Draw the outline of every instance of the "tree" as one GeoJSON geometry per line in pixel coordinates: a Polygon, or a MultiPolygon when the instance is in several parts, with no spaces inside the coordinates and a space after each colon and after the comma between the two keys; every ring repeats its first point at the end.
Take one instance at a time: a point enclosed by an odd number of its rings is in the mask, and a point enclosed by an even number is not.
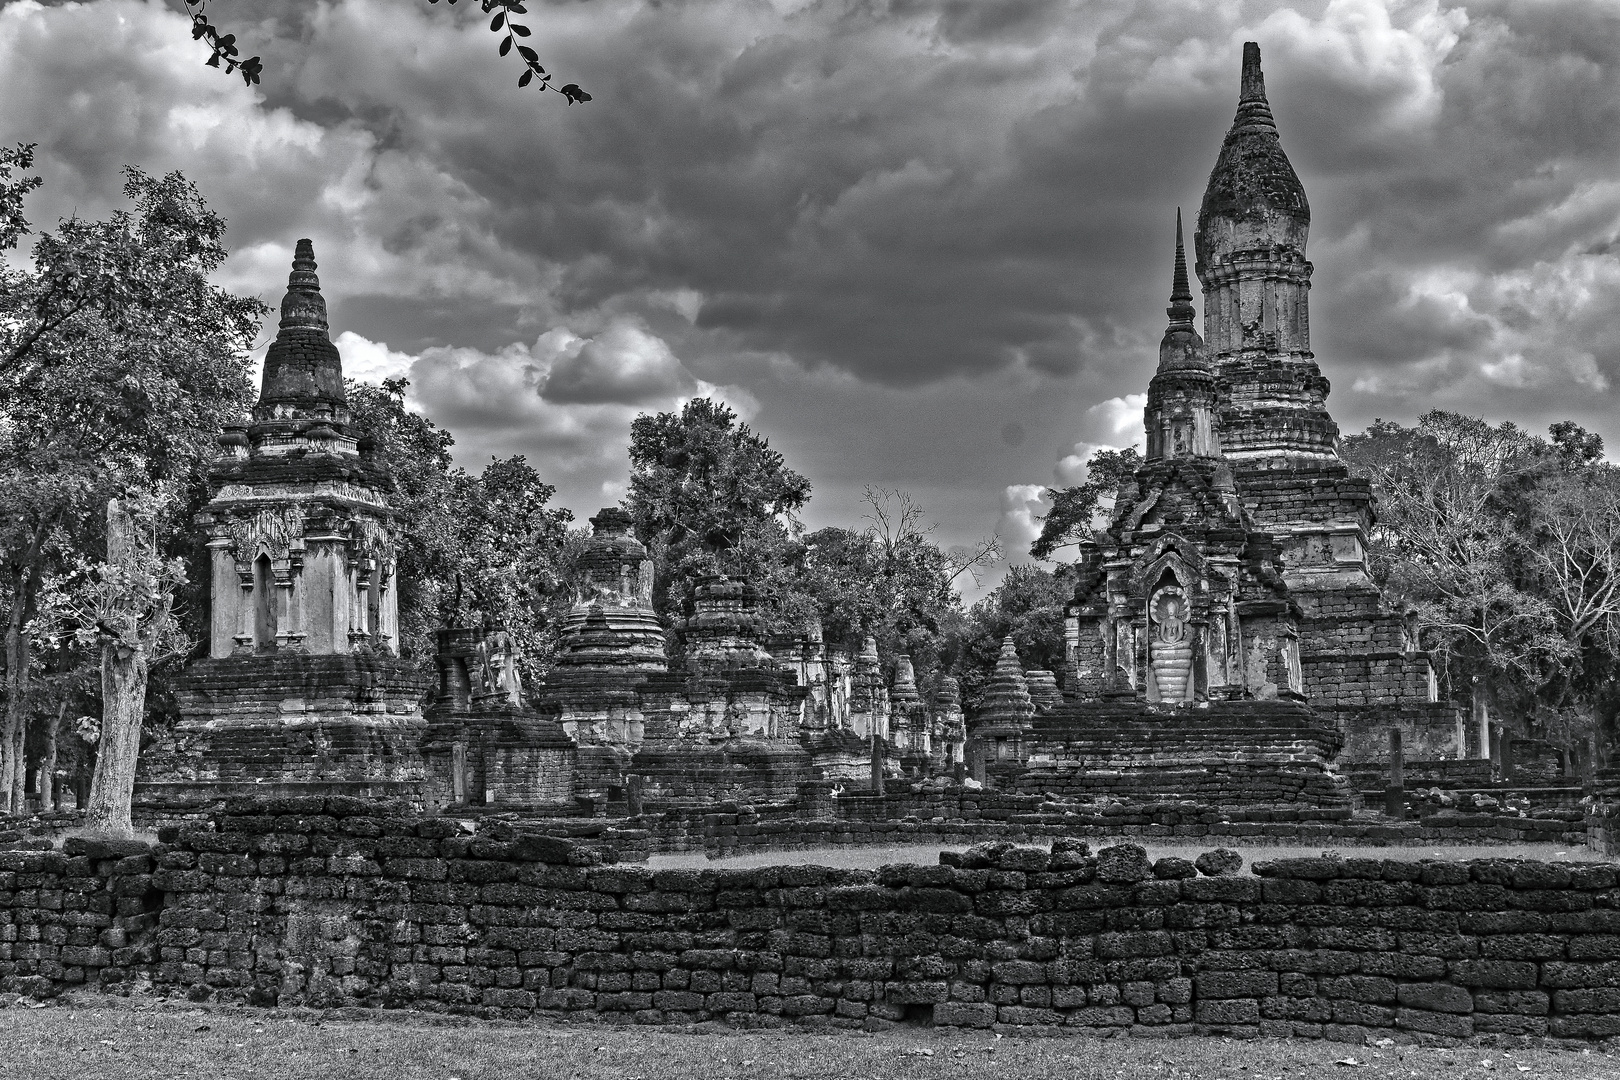
{"type": "Polygon", "coordinates": [[[1508,422],[1494,428],[1483,420],[1432,410],[1412,430],[1378,420],[1364,434],[1345,438],[1341,452],[1354,471],[1373,480],[1380,520],[1372,538],[1374,574],[1395,594],[1416,602],[1425,639],[1440,662],[1443,678],[1488,671],[1540,687],[1563,654],[1546,598],[1524,588],[1515,568],[1513,532],[1504,526],[1509,510],[1504,498],[1511,480],[1535,470],[1543,462],[1546,444],[1508,422]]]}
{"type": "MultiPolygon", "coordinates": [[[[515,50],[525,69],[518,79],[519,88],[535,85],[540,91],[552,90],[561,94],[569,105],[592,100],[592,96],[573,82],[560,87],[552,85],[552,75],[541,66],[536,51],[518,39],[528,39],[532,33],[529,27],[514,20],[512,16],[528,14],[524,0],[481,0],[484,15],[494,14],[489,28],[502,36],[498,54],[504,57],[515,50]]],[[[255,56],[242,60],[235,34],[223,34],[206,18],[206,0],[182,0],[193,23],[193,38],[205,43],[211,52],[204,65],[223,69],[226,74],[238,73],[249,86],[259,83],[262,72],[261,57],[255,56]]],[[[459,0],[447,0],[451,7],[459,0]]],[[[436,5],[440,0],[427,0],[436,5]]]]}
{"type": "Polygon", "coordinates": [[[545,483],[521,455],[506,460],[493,459],[476,478],[458,469],[453,485],[454,526],[450,556],[454,566],[453,588],[440,600],[439,624],[504,629],[511,635],[520,652],[523,676],[532,689],[548,666],[555,649],[555,632],[572,596],[568,586],[570,510],[546,507],[556,488],[545,483]]]}
{"type": "Polygon", "coordinates": [[[1055,572],[1033,565],[1010,566],[1002,585],[972,607],[949,645],[951,671],[961,683],[964,705],[976,706],[982,691],[993,673],[1003,640],[1010,634],[1027,669],[1061,671],[1064,663],[1064,624],[1066,608],[1074,588],[1073,571],[1060,565],[1055,572]]]}
{"type": "Polygon", "coordinates": [[[648,546],[655,562],[654,607],[669,620],[684,612],[699,577],[721,572],[747,576],[767,589],[783,584],[784,568],[794,560],[800,527],[794,516],[810,498],[811,483],[786,465],[785,458],[722,403],[698,397],[677,412],[639,415],[632,423],[629,453],[632,478],[625,504],[634,521],[637,537],[648,546]]]}
{"type": "MultiPolygon", "coordinates": [[[[961,601],[953,582],[973,568],[928,539],[933,525],[924,527],[921,507],[904,491],[869,488],[864,493],[869,526],[863,531],[831,526],[809,535],[791,578],[791,592],[810,598],[827,639],[853,648],[867,635],[873,636],[887,665],[901,652],[911,655],[919,682],[925,685],[940,666],[943,644],[962,618],[961,601]]],[[[977,553],[996,549],[994,538],[974,546],[977,553]]]]}
{"type": "Polygon", "coordinates": [[[1120,450],[1101,449],[1093,453],[1086,463],[1086,478],[1078,485],[1060,489],[1047,488],[1045,495],[1051,506],[1044,518],[1041,533],[1031,546],[1030,553],[1036,559],[1049,561],[1057,550],[1089,539],[1101,516],[1105,516],[1112,509],[1114,497],[1123,483],[1135,474],[1143,460],[1135,447],[1120,450]]]}
{"type": "Polygon", "coordinates": [[[451,537],[453,530],[453,436],[404,406],[408,380],[394,379],[376,385],[347,380],[345,390],[357,435],[375,440],[387,461],[397,489],[389,495],[400,525],[396,549],[400,654],[425,660],[432,656],[443,587],[455,574],[451,537]]]}
{"type": "MultiPolygon", "coordinates": [[[[36,241],[30,269],[0,266],[0,557],[4,563],[5,714],[0,729],[0,809],[20,808],[25,771],[25,729],[32,713],[31,680],[36,660],[30,629],[44,579],[101,547],[106,500],[194,480],[204,462],[213,458],[213,439],[222,424],[241,415],[251,400],[246,356],[266,307],[255,299],[230,295],[207,281],[224,260],[224,223],[179,172],[157,179],[127,168],[125,192],[135,205],[102,221],[68,220],[36,241]]],[[[0,241],[13,246],[28,231],[20,200],[35,183],[11,180],[11,170],[30,167],[30,147],[0,152],[0,241]]]]}
{"type": "Polygon", "coordinates": [[[1425,414],[1414,429],[1382,421],[1345,441],[1342,452],[1355,471],[1374,480],[1379,519],[1372,538],[1374,575],[1394,594],[1416,603],[1425,644],[1434,652],[1448,691],[1463,687],[1486,693],[1537,733],[1582,741],[1601,723],[1600,703],[1611,696],[1620,612],[1620,471],[1602,462],[1602,439],[1567,420],[1551,426],[1549,443],[1509,423],[1494,426],[1478,418],[1437,411],[1425,414]]]}
{"type": "Polygon", "coordinates": [[[453,436],[404,406],[407,381],[400,378],[377,386],[350,381],[345,386],[357,432],[380,442],[398,487],[391,497],[399,521],[398,570],[402,650],[424,662],[434,651],[434,631],[443,626],[499,627],[512,635],[521,652],[524,676],[531,686],[548,665],[554,649],[554,630],[565,609],[571,547],[569,510],[547,506],[555,491],[522,456],[491,461],[477,477],[452,464],[453,436]]]}
{"type": "Polygon", "coordinates": [[[172,615],[175,590],[185,577],[182,559],[164,557],[158,548],[167,498],[157,494],[126,499],[109,499],[106,508],[106,561],[95,565],[83,565],[63,577],[44,599],[47,621],[68,623],[80,646],[98,645],[101,656],[101,693],[103,705],[96,761],[84,824],[94,831],[125,835],[132,833],[131,808],[149,676],[153,663],[168,656],[183,656],[189,647],[172,615]]]}

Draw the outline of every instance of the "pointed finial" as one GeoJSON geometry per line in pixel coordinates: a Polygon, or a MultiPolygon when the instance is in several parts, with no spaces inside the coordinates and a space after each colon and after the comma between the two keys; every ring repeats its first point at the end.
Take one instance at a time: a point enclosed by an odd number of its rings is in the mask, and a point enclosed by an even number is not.
{"type": "Polygon", "coordinates": [[[312,240],[305,238],[297,241],[287,292],[282,301],[280,328],[305,327],[324,331],[329,329],[324,299],[320,292],[320,283],[317,275],[312,240]]]}
{"type": "Polygon", "coordinates": [[[1265,101],[1266,97],[1259,45],[1255,42],[1245,42],[1243,51],[1242,76],[1240,102],[1255,101],[1265,101]]]}
{"type": "Polygon", "coordinates": [[[1270,110],[1266,95],[1259,44],[1255,42],[1245,42],[1243,53],[1240,99],[1236,123],[1275,127],[1275,123],[1270,110]]]}
{"type": "Polygon", "coordinates": [[[1192,326],[1195,313],[1191,303],[1192,297],[1186,263],[1181,213],[1178,207],[1176,223],[1176,240],[1172,292],[1167,313],[1173,329],[1183,325],[1192,326]]]}

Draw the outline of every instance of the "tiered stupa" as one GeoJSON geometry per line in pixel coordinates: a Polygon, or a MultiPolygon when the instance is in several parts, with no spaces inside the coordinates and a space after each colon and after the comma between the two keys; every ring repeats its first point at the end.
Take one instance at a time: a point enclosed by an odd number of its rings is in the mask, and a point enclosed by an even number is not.
{"type": "Polygon", "coordinates": [[[1365,540],[1372,521],[1369,485],[1351,477],[1337,454],[1337,430],[1324,407],[1328,387],[1309,349],[1307,233],[1310,213],[1297,177],[1283,152],[1265,95],[1257,45],[1245,45],[1239,109],[1208,184],[1195,240],[1205,297],[1205,339],[1197,332],[1178,214],[1169,318],[1144,410],[1145,462],[1117,497],[1111,522],[1083,550],[1067,627],[1067,701],[1035,722],[1022,789],[1151,798],[1181,797],[1222,804],[1292,802],[1343,807],[1349,790],[1330,765],[1343,746],[1377,755],[1386,725],[1406,726],[1408,743],[1434,756],[1454,756],[1452,711],[1434,701],[1429,664],[1366,574],[1365,540]]]}
{"type": "Polygon", "coordinates": [[[1025,756],[1024,741],[1029,732],[1035,709],[1012,636],[1008,635],[1003,641],[994,673],[984,689],[970,734],[979,756],[974,762],[976,774],[993,765],[1021,761],[1025,756]]]}
{"type": "Polygon", "coordinates": [[[398,654],[394,516],[387,503],[395,484],[379,451],[353,432],[338,349],[332,344],[311,241],[298,241],[276,338],[267,351],[260,397],[248,426],[228,427],[220,437],[221,455],[208,474],[211,497],[197,519],[209,538],[211,618],[207,658],[191,665],[176,685],[179,720],[172,736],[141,755],[139,794],[321,793],[418,796],[424,779],[420,677],[398,654]]]}
{"type": "Polygon", "coordinates": [[[652,605],[652,561],[644,546],[630,534],[630,516],[619,508],[606,508],[590,519],[594,532],[580,553],[573,603],[560,628],[556,660],[540,693],[539,708],[579,745],[575,795],[610,799],[622,794],[632,758],[644,739],[644,720],[638,688],[649,678],[667,672],[663,631],[652,605]]]}
{"type": "Polygon", "coordinates": [[[1277,567],[1300,611],[1297,648],[1287,662],[1298,669],[1301,693],[1345,736],[1344,761],[1377,760],[1388,751],[1387,728],[1399,726],[1410,759],[1453,757],[1461,754],[1454,709],[1437,699],[1430,658],[1419,650],[1406,613],[1388,606],[1367,570],[1368,535],[1374,520],[1370,483],[1352,476],[1337,452],[1338,430],[1324,404],[1330,388],[1311,351],[1308,301],[1312,266],[1305,256],[1311,214],[1303,187],[1284,152],[1266,94],[1259,47],[1253,42],[1244,45],[1239,106],[1205,190],[1195,237],[1197,273],[1203,287],[1205,339],[1220,393],[1217,419],[1224,455],[1252,526],[1271,535],[1278,547],[1277,567]]]}
{"type": "Polygon", "coordinates": [[[1145,407],[1146,452],[1132,484],[1121,491],[1111,524],[1087,547],[1069,617],[1069,648],[1076,697],[1036,721],[1020,786],[1027,790],[1152,799],[1182,797],[1223,805],[1282,801],[1340,805],[1348,802],[1348,787],[1327,765],[1341,745],[1338,733],[1303,704],[1297,659],[1298,611],[1279,572],[1277,550],[1269,534],[1254,530],[1238,500],[1215,416],[1219,390],[1194,323],[1179,217],[1169,318],[1145,407]]]}
{"type": "Polygon", "coordinates": [[[909,654],[901,653],[896,658],[896,674],[889,696],[891,739],[899,750],[901,771],[908,776],[927,775],[931,770],[935,755],[928,711],[917,688],[913,663],[909,654]]]}
{"type": "Polygon", "coordinates": [[[797,684],[793,671],[778,662],[762,644],[765,626],[762,607],[767,599],[747,580],[717,574],[703,580],[694,591],[693,613],[684,624],[685,655],[680,668],[649,680],[641,689],[647,736],[633,762],[634,771],[645,778],[647,798],[667,803],[710,803],[727,797],[758,800],[791,796],[798,783],[811,777],[811,758],[799,743],[799,723],[808,689],[797,684]]]}

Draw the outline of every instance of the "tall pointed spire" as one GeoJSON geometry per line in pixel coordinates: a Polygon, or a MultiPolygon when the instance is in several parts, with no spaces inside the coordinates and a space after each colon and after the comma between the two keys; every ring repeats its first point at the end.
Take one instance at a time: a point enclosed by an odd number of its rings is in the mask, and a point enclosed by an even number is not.
{"type": "Polygon", "coordinates": [[[1167,314],[1170,320],[1170,329],[1177,329],[1183,325],[1192,329],[1195,313],[1191,303],[1192,296],[1186,262],[1181,211],[1178,206],[1176,220],[1176,239],[1172,290],[1167,314]]]}
{"type": "Polygon", "coordinates": [[[321,293],[312,241],[306,238],[297,241],[286,293],[282,299],[279,331],[266,356],[260,401],[254,417],[260,424],[272,421],[296,422],[318,419],[341,428],[348,420],[340,354],[331,341],[325,301],[321,293]]]}
{"type": "Polygon", "coordinates": [[[1266,94],[1259,47],[1257,42],[1246,42],[1243,51],[1239,109],[1235,121],[1235,126],[1253,125],[1275,129],[1275,122],[1270,110],[1266,94]]]}
{"type": "Polygon", "coordinates": [[[287,328],[296,326],[328,331],[327,313],[316,270],[312,241],[306,238],[297,242],[287,292],[282,301],[280,327],[287,328]]]}
{"type": "Polygon", "coordinates": [[[1172,291],[1167,312],[1169,321],[1160,345],[1158,371],[1164,372],[1189,368],[1209,369],[1202,339],[1195,325],[1196,312],[1193,306],[1186,261],[1181,214],[1178,207],[1176,225],[1176,239],[1172,291]]]}

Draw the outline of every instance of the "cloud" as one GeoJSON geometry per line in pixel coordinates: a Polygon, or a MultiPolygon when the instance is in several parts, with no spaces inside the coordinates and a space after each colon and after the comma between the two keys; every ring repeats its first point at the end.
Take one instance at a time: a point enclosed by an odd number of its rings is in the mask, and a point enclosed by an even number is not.
{"type": "Polygon", "coordinates": [[[589,340],[568,335],[565,342],[560,342],[540,392],[547,401],[562,404],[599,404],[604,403],[639,404],[692,393],[698,384],[662,340],[637,326],[620,323],[589,340]]]}
{"type": "Polygon", "coordinates": [[[1001,538],[1007,560],[1011,565],[1030,562],[1029,547],[1040,534],[1042,526],[1038,518],[1046,509],[1043,485],[1011,484],[1002,489],[1001,512],[996,531],[1001,538]]]}
{"type": "Polygon", "coordinates": [[[1620,181],[1620,25],[1605,0],[1442,0],[1214,3],[1170,0],[899,0],[886,4],[712,0],[537,5],[531,18],[547,69],[595,94],[587,107],[519,91],[477,9],[371,0],[224,5],[212,15],[267,63],[255,89],[203,66],[184,14],[155,0],[20,1],[0,7],[0,142],[35,141],[47,186],[28,200],[36,224],[121,206],[119,167],[182,168],[231,222],[224,286],[277,299],[297,237],[313,236],[336,331],[353,335],[351,371],[397,372],[408,357],[416,401],[453,430],[465,455],[543,453],[594,501],[621,473],[626,418],[711,389],[761,416],[773,441],[813,464],[818,493],[859,491],[866,482],[954,493],[944,530],[971,537],[1004,513],[1004,491],[1052,468],[1067,483],[1093,449],[1133,444],[1168,290],[1171,218],[1178,204],[1192,216],[1235,102],[1240,43],[1261,41],[1273,111],[1313,206],[1313,348],[1335,391],[1328,404],[1344,430],[1438,406],[1539,425],[1569,415],[1620,444],[1613,397],[1620,372],[1620,181]]]}
{"type": "Polygon", "coordinates": [[[380,383],[385,380],[408,377],[416,358],[409,354],[390,349],[387,345],[370,341],[351,331],[345,331],[335,337],[334,342],[342,358],[345,377],[371,383],[380,383]]]}
{"type": "Polygon", "coordinates": [[[724,401],[746,419],[755,413],[759,405],[745,389],[712,385],[692,376],[661,339],[630,319],[619,319],[586,338],[562,327],[545,333],[531,345],[513,343],[492,352],[468,348],[431,347],[414,356],[346,331],[336,338],[348,377],[372,380],[403,376],[409,378],[408,404],[457,436],[454,452],[459,463],[476,471],[491,458],[523,453],[559,491],[558,502],[588,516],[600,501],[617,502],[626,491],[630,424],[639,413],[676,410],[694,397],[707,396],[724,401]],[[552,394],[561,374],[564,394],[552,394]],[[660,373],[657,381],[643,377],[648,370],[660,373]]]}

